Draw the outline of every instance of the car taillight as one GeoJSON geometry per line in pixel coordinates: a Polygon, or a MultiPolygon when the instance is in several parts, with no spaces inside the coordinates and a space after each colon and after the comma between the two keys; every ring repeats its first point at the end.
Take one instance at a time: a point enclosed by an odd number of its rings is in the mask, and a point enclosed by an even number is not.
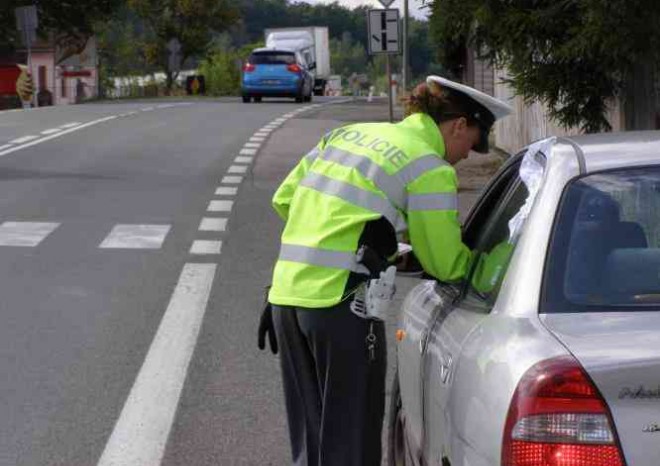
{"type": "Polygon", "coordinates": [[[527,371],[518,385],[510,406],[504,432],[502,459],[502,466],[625,466],[623,456],[614,430],[610,412],[602,396],[576,360],[569,355],[540,362],[527,371]]]}
{"type": "Polygon", "coordinates": [[[249,63],[245,63],[243,67],[243,72],[253,72],[256,68],[257,67],[253,64],[249,63]]]}
{"type": "Polygon", "coordinates": [[[287,70],[294,73],[300,73],[301,71],[301,69],[299,65],[295,64],[290,64],[288,65],[287,66],[287,70]]]}

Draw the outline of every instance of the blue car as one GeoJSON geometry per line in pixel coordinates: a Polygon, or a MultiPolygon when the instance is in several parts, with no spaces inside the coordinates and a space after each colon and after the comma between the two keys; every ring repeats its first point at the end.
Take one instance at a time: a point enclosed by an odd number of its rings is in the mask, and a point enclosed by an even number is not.
{"type": "Polygon", "coordinates": [[[300,53],[293,51],[268,48],[254,50],[243,67],[242,88],[242,94],[243,102],[248,103],[253,99],[257,102],[261,101],[262,97],[288,97],[295,98],[296,102],[309,102],[312,98],[314,79],[310,72],[314,65],[308,66],[300,53]]]}

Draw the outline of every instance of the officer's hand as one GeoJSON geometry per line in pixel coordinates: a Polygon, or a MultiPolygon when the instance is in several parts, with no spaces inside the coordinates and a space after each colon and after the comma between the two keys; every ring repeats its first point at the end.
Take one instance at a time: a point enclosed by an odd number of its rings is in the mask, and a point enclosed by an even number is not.
{"type": "Polygon", "coordinates": [[[272,306],[270,303],[266,302],[259,324],[258,335],[258,346],[260,350],[265,350],[265,342],[266,334],[268,334],[269,342],[272,353],[277,355],[278,351],[278,346],[272,316],[272,306]]]}

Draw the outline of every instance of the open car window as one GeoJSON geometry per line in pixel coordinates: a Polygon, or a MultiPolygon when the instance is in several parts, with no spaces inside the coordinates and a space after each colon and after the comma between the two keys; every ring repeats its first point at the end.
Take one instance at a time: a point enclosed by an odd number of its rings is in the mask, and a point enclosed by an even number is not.
{"type": "Polygon", "coordinates": [[[566,187],[560,206],[546,263],[541,313],[660,310],[660,166],[650,167],[614,170],[590,175],[575,180],[566,187]]]}
{"type": "Polygon", "coordinates": [[[483,193],[469,214],[464,225],[463,232],[463,242],[472,249],[476,248],[477,240],[493,211],[509,188],[518,177],[518,173],[522,160],[522,153],[515,156],[510,163],[504,166],[501,170],[484,189],[483,193]]]}
{"type": "Polygon", "coordinates": [[[477,242],[470,274],[466,283],[465,304],[485,310],[489,310],[494,304],[516,245],[518,237],[512,234],[511,221],[520,211],[527,199],[528,195],[527,187],[517,177],[493,211],[477,238],[477,242]]]}

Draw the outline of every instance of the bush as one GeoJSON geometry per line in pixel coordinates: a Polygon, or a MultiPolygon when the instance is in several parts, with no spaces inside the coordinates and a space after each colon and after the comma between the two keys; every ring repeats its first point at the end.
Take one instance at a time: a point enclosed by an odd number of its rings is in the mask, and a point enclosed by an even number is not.
{"type": "Polygon", "coordinates": [[[239,95],[241,86],[241,71],[242,65],[247,59],[253,49],[259,46],[259,44],[252,44],[238,49],[234,49],[227,47],[216,47],[209,55],[206,59],[202,61],[199,67],[198,73],[204,75],[206,83],[206,91],[207,95],[218,96],[239,95]]]}

